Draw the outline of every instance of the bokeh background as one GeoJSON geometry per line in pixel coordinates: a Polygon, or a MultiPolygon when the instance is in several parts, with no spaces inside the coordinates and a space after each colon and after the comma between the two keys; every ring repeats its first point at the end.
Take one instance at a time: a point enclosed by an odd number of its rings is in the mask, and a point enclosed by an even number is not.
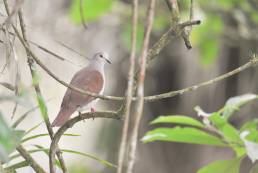
{"type": "MultiPolygon", "coordinates": [[[[113,65],[106,65],[106,84],[105,94],[109,95],[122,96],[126,89],[130,47],[130,13],[131,5],[129,0],[86,0],[82,1],[84,17],[87,24],[87,30],[83,27],[79,8],[80,0],[51,0],[37,1],[24,1],[23,7],[28,39],[66,58],[64,62],[31,45],[33,49],[47,67],[64,81],[69,82],[74,73],[88,63],[87,59],[61,45],[64,44],[90,58],[95,52],[104,50],[109,53],[113,65]]],[[[152,61],[147,71],[147,76],[145,85],[146,95],[151,95],[179,89],[213,78],[240,66],[248,61],[252,53],[257,53],[258,43],[258,2],[254,0],[239,1],[235,0],[214,0],[210,1],[195,1],[194,12],[194,18],[202,21],[202,25],[194,27],[191,35],[192,49],[188,51],[180,38],[172,40],[169,45],[165,47],[157,59],[152,61]]],[[[141,124],[140,137],[148,130],[155,126],[149,126],[149,122],[159,115],[170,115],[174,114],[187,115],[197,118],[193,106],[199,105],[207,112],[215,111],[222,107],[229,97],[247,93],[258,93],[258,72],[257,68],[251,68],[237,75],[215,84],[179,96],[145,104],[144,118],[141,124]]],[[[195,172],[199,168],[213,160],[231,158],[234,154],[229,150],[213,147],[175,143],[157,142],[146,144],[139,142],[136,163],[135,172],[164,173],[188,173],[195,172]]],[[[80,134],[80,137],[63,137],[60,142],[60,148],[71,149],[95,155],[116,164],[122,128],[122,122],[116,120],[96,119],[78,123],[68,133],[80,134]]],[[[4,102],[0,103],[0,109],[6,120],[10,124],[30,108],[37,105],[24,49],[19,42],[15,40],[15,50],[18,58],[21,77],[21,82],[20,86],[28,98],[29,106],[25,107],[19,106],[12,121],[11,117],[15,105],[11,102],[4,102]]],[[[58,111],[66,88],[53,79],[37,65],[40,86],[44,97],[47,103],[50,120],[54,119],[58,111]]],[[[104,166],[98,162],[89,158],[71,154],[64,153],[65,160],[72,173],[100,172],[113,173],[115,169],[104,166]]],[[[152,46],[170,26],[170,13],[164,1],[159,0],[156,7],[155,18],[151,39],[152,46]]],[[[252,103],[245,107],[231,120],[233,124],[238,126],[247,120],[257,116],[258,104],[252,103]]],[[[37,110],[32,113],[19,125],[19,129],[26,130],[43,121],[40,112],[37,110]]],[[[143,34],[146,6],[146,1],[141,1],[140,5],[137,49],[140,49],[143,34]]],[[[15,64],[11,59],[9,66],[0,75],[0,81],[14,84],[16,71],[15,64]]],[[[179,0],[179,5],[182,21],[186,21],[189,17],[189,0],[179,0]]],[[[113,110],[120,107],[118,102],[99,101],[97,110],[113,110]]],[[[48,137],[43,137],[24,143],[27,148],[32,148],[35,143],[47,148],[50,141],[48,137]]],[[[32,156],[48,169],[48,157],[43,153],[36,153],[32,156]]],[[[3,70],[6,63],[6,50],[4,44],[0,44],[0,65],[3,70]]],[[[243,173],[250,169],[251,163],[247,158],[241,168],[243,173]]],[[[0,1],[0,15],[1,23],[6,18],[5,9],[0,1]]],[[[43,123],[39,128],[33,131],[30,135],[47,132],[43,123]]],[[[0,93],[4,95],[11,95],[14,93],[0,86],[0,93]]],[[[31,168],[19,169],[19,172],[33,172],[31,168]]],[[[5,39],[3,31],[0,35],[1,40],[5,39]]],[[[14,18],[14,23],[18,20],[14,18]]]]}

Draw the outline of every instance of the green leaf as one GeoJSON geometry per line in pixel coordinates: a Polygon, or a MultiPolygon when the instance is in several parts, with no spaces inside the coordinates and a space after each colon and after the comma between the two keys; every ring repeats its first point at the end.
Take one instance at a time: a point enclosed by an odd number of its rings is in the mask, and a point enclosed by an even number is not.
{"type": "Polygon", "coordinates": [[[26,135],[30,133],[36,129],[45,122],[43,122],[43,121],[39,123],[34,126],[25,132],[25,136],[26,135]]]}
{"type": "Polygon", "coordinates": [[[0,161],[6,162],[9,160],[8,156],[16,147],[20,142],[20,140],[22,137],[24,132],[22,131],[15,131],[9,127],[2,116],[1,112],[0,115],[0,161]]]}
{"type": "MultiPolygon", "coordinates": [[[[110,11],[115,1],[116,0],[82,0],[82,8],[83,16],[87,23],[88,22],[94,21],[96,20],[105,14],[109,11],[110,11]]],[[[72,3],[70,10],[70,16],[72,20],[76,23],[81,23],[82,19],[81,19],[80,0],[73,0],[72,3]]]]}
{"type": "Polygon", "coordinates": [[[5,168],[5,171],[9,172],[7,171],[11,172],[10,171],[25,167],[26,167],[30,165],[26,162],[28,161],[23,161],[19,162],[5,168]]]}
{"type": "Polygon", "coordinates": [[[243,125],[242,126],[240,129],[240,132],[247,131],[245,130],[250,131],[252,131],[257,129],[258,121],[257,117],[256,119],[254,119],[250,121],[247,122],[243,125]]]}
{"type": "Polygon", "coordinates": [[[33,108],[32,108],[26,112],[22,115],[19,117],[21,118],[19,118],[13,123],[12,127],[15,128],[26,118],[29,114],[38,108],[38,106],[37,106],[33,108]]]}
{"type": "Polygon", "coordinates": [[[246,94],[242,95],[229,98],[226,103],[224,107],[223,108],[223,116],[227,118],[228,118],[236,111],[242,106],[253,100],[257,99],[258,97],[257,95],[250,93],[248,94],[246,94]]]}
{"type": "Polygon", "coordinates": [[[250,133],[244,138],[247,140],[253,142],[258,143],[258,131],[256,130],[251,130],[253,131],[249,131],[250,133]]]}
{"type": "Polygon", "coordinates": [[[258,161],[258,149],[257,134],[258,136],[257,131],[243,131],[243,133],[242,131],[240,135],[241,139],[245,142],[244,143],[246,150],[247,155],[251,160],[254,163],[257,159],[258,161]],[[247,139],[245,138],[249,137],[249,139],[247,139]]]}
{"type": "Polygon", "coordinates": [[[223,135],[227,141],[232,142],[237,142],[241,141],[240,136],[239,138],[239,133],[237,129],[227,122],[227,119],[223,117],[218,113],[216,112],[217,113],[213,113],[210,117],[209,115],[209,119],[215,126],[223,135]]]}
{"type": "Polygon", "coordinates": [[[47,109],[46,104],[43,98],[41,97],[43,96],[37,95],[37,99],[41,114],[44,120],[46,120],[48,117],[47,109]]]}
{"type": "Polygon", "coordinates": [[[223,136],[223,137],[229,144],[235,152],[236,152],[237,156],[242,156],[244,153],[245,155],[245,148],[242,146],[244,145],[242,140],[240,138],[238,130],[230,124],[228,122],[226,118],[221,116],[218,112],[216,112],[209,116],[209,119],[215,127],[223,136]]]}
{"type": "MultiPolygon", "coordinates": [[[[42,137],[49,136],[49,134],[47,133],[43,134],[39,134],[31,136],[26,138],[21,141],[23,143],[30,140],[42,137]]],[[[81,135],[75,134],[65,134],[62,136],[79,136],[81,135]]]]}
{"type": "Polygon", "coordinates": [[[187,116],[179,115],[174,115],[172,116],[160,116],[151,122],[151,124],[164,123],[173,123],[178,124],[187,125],[203,128],[205,128],[205,126],[200,122],[193,118],[187,116]]]}
{"type": "Polygon", "coordinates": [[[117,167],[116,165],[109,162],[105,160],[99,158],[93,155],[89,154],[76,151],[72,150],[70,150],[64,149],[60,151],[65,152],[79,155],[87,157],[97,161],[107,166],[112,167],[117,167]]]}
{"type": "MultiPolygon", "coordinates": [[[[35,147],[39,149],[39,151],[41,151],[47,155],[48,157],[49,155],[49,149],[45,148],[42,146],[38,145],[34,145],[35,147]]],[[[55,159],[55,165],[59,167],[60,169],[61,167],[61,165],[59,160],[57,159],[55,159]]],[[[30,154],[31,152],[34,153],[32,152],[37,152],[37,150],[35,150],[33,151],[30,152],[29,150],[30,154]]]]}
{"type": "Polygon", "coordinates": [[[160,141],[179,142],[185,143],[198,144],[211,145],[225,147],[227,146],[222,140],[217,137],[207,133],[207,132],[194,128],[187,127],[183,128],[179,127],[174,127],[176,128],[157,128],[151,131],[147,132],[147,133],[142,139],[143,142],[148,143],[146,142],[160,141]]]}
{"type": "MultiPolygon", "coordinates": [[[[110,167],[117,167],[116,165],[103,159],[101,159],[98,157],[94,155],[90,154],[77,151],[65,149],[61,149],[62,152],[74,154],[90,158],[94,160],[98,161],[98,162],[110,167]]],[[[39,149],[28,150],[29,153],[33,153],[40,152],[42,151],[48,155],[49,153],[49,149],[47,148],[45,148],[39,145],[34,145],[39,149]]],[[[21,156],[19,154],[15,154],[10,157],[11,160],[17,158],[21,156]]],[[[58,162],[58,160],[55,161],[58,162]]]]}
{"type": "Polygon", "coordinates": [[[201,168],[197,173],[239,173],[239,169],[240,165],[241,162],[243,157],[238,157],[240,158],[236,158],[229,160],[221,160],[213,162],[201,168]]]}

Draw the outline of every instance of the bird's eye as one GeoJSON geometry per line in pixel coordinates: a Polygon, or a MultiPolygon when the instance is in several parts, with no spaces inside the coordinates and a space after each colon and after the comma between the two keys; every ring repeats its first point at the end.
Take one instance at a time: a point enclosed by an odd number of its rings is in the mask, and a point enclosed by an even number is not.
{"type": "Polygon", "coordinates": [[[103,55],[101,53],[100,57],[103,58],[103,55]]]}

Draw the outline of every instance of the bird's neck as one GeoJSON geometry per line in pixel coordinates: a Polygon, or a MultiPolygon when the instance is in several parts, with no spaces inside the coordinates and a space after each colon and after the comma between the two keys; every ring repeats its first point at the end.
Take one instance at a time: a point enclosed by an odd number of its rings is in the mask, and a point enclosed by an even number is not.
{"type": "Polygon", "coordinates": [[[104,63],[103,62],[93,61],[91,63],[90,61],[89,68],[90,68],[94,70],[96,70],[102,73],[104,73],[104,63]]]}

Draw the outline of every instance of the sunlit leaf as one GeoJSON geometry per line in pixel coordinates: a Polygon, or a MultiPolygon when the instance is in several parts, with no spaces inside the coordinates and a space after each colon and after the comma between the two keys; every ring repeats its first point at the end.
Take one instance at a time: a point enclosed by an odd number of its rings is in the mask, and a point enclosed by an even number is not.
{"type": "Polygon", "coordinates": [[[246,149],[247,154],[249,158],[250,158],[253,163],[257,160],[258,160],[258,142],[253,142],[252,140],[257,140],[257,130],[256,133],[252,134],[252,132],[248,131],[243,131],[240,135],[241,138],[244,142],[246,149]],[[250,140],[252,141],[245,139],[249,136],[247,135],[252,135],[248,137],[252,139],[250,140]]]}
{"type": "Polygon", "coordinates": [[[249,93],[250,94],[246,94],[229,98],[225,105],[223,109],[223,116],[227,118],[228,118],[236,111],[242,106],[249,102],[258,98],[257,95],[249,93]]]}
{"type": "Polygon", "coordinates": [[[207,133],[207,132],[194,128],[186,127],[182,128],[180,127],[176,127],[174,128],[157,128],[148,132],[147,133],[142,139],[143,142],[148,143],[146,142],[160,141],[179,142],[183,143],[200,144],[210,145],[219,146],[223,146],[223,147],[227,146],[222,140],[217,137],[207,133]]]}
{"type": "MultiPolygon", "coordinates": [[[[95,1],[89,0],[82,0],[82,12],[84,19],[88,22],[94,21],[105,14],[109,11],[111,10],[113,3],[114,5],[115,0],[93,0],[95,1]]],[[[82,22],[81,15],[80,4],[80,0],[73,0],[71,5],[70,12],[70,16],[73,21],[77,23],[81,23],[82,22]]]]}
{"type": "Polygon", "coordinates": [[[164,123],[171,123],[178,124],[187,125],[203,128],[205,127],[202,123],[195,119],[188,116],[178,115],[175,115],[171,116],[160,116],[151,122],[151,124],[164,123]]]}
{"type": "Polygon", "coordinates": [[[41,114],[44,119],[47,119],[48,117],[46,104],[43,98],[39,95],[37,95],[37,99],[41,114]]]}
{"type": "MultiPolygon", "coordinates": [[[[23,143],[30,140],[42,137],[49,136],[49,134],[47,133],[43,134],[39,134],[31,136],[28,137],[23,139],[21,142],[23,143]]],[[[81,135],[75,134],[63,134],[63,136],[71,136],[74,137],[79,136],[81,135]]]]}
{"type": "Polygon", "coordinates": [[[41,122],[37,124],[25,132],[25,136],[26,135],[30,133],[36,129],[42,124],[45,122],[41,122]]]}
{"type": "Polygon", "coordinates": [[[37,106],[33,108],[32,108],[19,117],[13,124],[12,127],[15,128],[26,118],[29,114],[38,108],[38,106],[37,106]]]}
{"type": "Polygon", "coordinates": [[[197,173],[239,173],[239,169],[240,165],[241,162],[243,157],[239,157],[241,158],[236,158],[229,160],[221,160],[213,162],[201,168],[197,173]]]}
{"type": "Polygon", "coordinates": [[[247,122],[241,127],[240,132],[247,131],[245,130],[249,131],[252,131],[257,129],[258,121],[258,119],[254,119],[252,120],[247,122]]]}
{"type": "Polygon", "coordinates": [[[243,147],[243,143],[241,139],[240,138],[238,130],[228,122],[226,118],[220,115],[220,114],[216,112],[209,116],[209,119],[212,123],[215,128],[222,134],[224,138],[230,145],[235,152],[236,152],[237,156],[241,156],[241,155],[245,154],[245,148],[243,147]]]}
{"type": "Polygon", "coordinates": [[[24,132],[22,131],[15,131],[9,127],[0,113],[0,161],[4,161],[4,162],[8,161],[8,157],[9,153],[11,153],[16,147],[19,143],[21,138],[22,138],[24,132]]]}
{"type": "Polygon", "coordinates": [[[105,160],[99,158],[93,155],[89,154],[76,151],[72,150],[63,149],[60,151],[65,152],[75,154],[87,157],[95,160],[107,166],[112,167],[117,167],[117,166],[105,160]]]}
{"type": "Polygon", "coordinates": [[[10,171],[14,170],[25,167],[29,166],[29,163],[26,161],[23,161],[16,163],[5,168],[6,173],[7,172],[12,172],[10,171]]]}

